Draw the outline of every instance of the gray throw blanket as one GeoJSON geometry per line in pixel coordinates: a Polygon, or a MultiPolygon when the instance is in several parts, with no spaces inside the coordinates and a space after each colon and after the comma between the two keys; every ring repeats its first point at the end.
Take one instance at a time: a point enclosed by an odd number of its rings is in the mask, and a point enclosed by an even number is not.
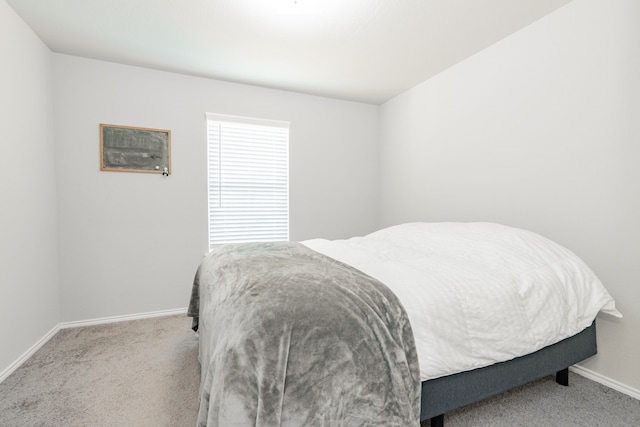
{"type": "Polygon", "coordinates": [[[227,245],[218,248],[205,258],[196,273],[188,314],[194,318],[194,329],[199,330],[201,373],[199,426],[387,426],[418,426],[420,411],[420,384],[418,364],[412,331],[406,313],[396,297],[385,285],[353,268],[293,242],[227,245]]]}

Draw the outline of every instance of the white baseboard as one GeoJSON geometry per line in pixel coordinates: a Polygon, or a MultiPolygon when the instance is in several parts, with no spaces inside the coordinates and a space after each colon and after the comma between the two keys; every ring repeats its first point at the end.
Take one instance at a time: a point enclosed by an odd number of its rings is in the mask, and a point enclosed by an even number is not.
{"type": "Polygon", "coordinates": [[[60,323],[51,330],[46,334],[39,340],[30,348],[15,361],[4,370],[0,374],[0,384],[12,373],[25,362],[38,350],[56,334],[60,329],[60,323]]]}
{"type": "Polygon", "coordinates": [[[38,350],[52,338],[58,331],[62,329],[79,327],[135,320],[173,315],[186,314],[187,308],[178,309],[150,312],[131,315],[116,316],[110,317],[93,319],[81,321],[65,322],[60,323],[39,340],[29,349],[15,361],[0,373],[0,384],[11,374],[24,363],[38,350]]]}
{"type": "Polygon", "coordinates": [[[171,315],[186,314],[187,310],[185,307],[181,309],[176,309],[159,311],[128,315],[115,316],[102,318],[68,322],[63,322],[59,325],[61,329],[80,327],[89,326],[119,322],[133,320],[138,320],[142,319],[167,316],[171,315]]]}
{"type": "Polygon", "coordinates": [[[622,393],[630,396],[636,399],[640,400],[640,390],[630,387],[593,371],[578,365],[575,365],[569,368],[571,371],[584,377],[604,385],[610,388],[618,391],[622,393]]]}

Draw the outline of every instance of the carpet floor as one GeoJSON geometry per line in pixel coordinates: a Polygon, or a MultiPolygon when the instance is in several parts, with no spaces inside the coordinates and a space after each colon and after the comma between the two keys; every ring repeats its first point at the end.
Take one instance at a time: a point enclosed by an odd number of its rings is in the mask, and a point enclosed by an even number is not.
{"type": "MultiPolygon", "coordinates": [[[[61,330],[27,361],[0,384],[0,427],[34,426],[55,427],[94,426],[143,427],[149,426],[192,427],[196,425],[199,381],[198,344],[196,336],[190,329],[190,318],[180,315],[61,330]]],[[[535,426],[640,426],[640,401],[570,372],[570,387],[556,385],[553,377],[548,377],[445,415],[445,427],[490,426],[494,427],[535,426]]]]}

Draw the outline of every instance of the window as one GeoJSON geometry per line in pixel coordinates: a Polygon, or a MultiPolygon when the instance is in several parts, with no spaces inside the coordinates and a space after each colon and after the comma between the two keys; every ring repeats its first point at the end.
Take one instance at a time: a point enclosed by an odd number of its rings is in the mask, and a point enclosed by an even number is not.
{"type": "Polygon", "coordinates": [[[271,241],[285,241],[289,239],[288,170],[289,123],[207,113],[209,233],[209,247],[223,243],[271,241]]]}

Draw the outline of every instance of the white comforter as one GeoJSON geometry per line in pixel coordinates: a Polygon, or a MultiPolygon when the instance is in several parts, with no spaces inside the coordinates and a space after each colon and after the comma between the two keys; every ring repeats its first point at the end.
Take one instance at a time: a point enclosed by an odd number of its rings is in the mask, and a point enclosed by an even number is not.
{"type": "Polygon", "coordinates": [[[600,311],[619,317],[614,301],[595,274],[571,251],[535,233],[491,223],[409,223],[384,229],[362,237],[334,241],[315,239],[302,242],[307,247],[350,265],[385,283],[397,295],[408,314],[416,341],[421,381],[485,366],[527,354],[575,334],[590,325],[600,311]]]}

